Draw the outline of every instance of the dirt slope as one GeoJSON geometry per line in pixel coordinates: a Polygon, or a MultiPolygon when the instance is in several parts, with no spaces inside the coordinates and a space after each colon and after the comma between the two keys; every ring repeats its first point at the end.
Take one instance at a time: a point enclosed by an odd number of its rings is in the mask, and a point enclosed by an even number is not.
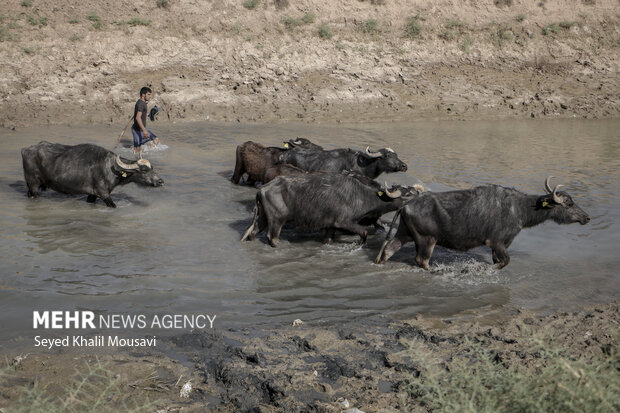
{"type": "Polygon", "coordinates": [[[481,0],[462,1],[344,0],[338,2],[269,0],[179,0],[95,1],[9,0],[0,13],[0,126],[15,127],[31,124],[66,124],[122,122],[130,115],[140,87],[147,84],[154,88],[156,101],[168,119],[247,121],[302,120],[306,121],[407,120],[436,118],[461,119],[515,117],[615,117],[619,116],[618,54],[619,46],[618,3],[614,0],[559,1],[481,0]]]}

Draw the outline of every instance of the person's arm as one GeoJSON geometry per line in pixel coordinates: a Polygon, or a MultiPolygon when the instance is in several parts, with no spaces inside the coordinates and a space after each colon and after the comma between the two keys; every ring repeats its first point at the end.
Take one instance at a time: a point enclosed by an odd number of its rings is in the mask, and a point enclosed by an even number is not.
{"type": "Polygon", "coordinates": [[[137,112],[135,117],[137,122],[139,126],[143,132],[144,138],[147,138],[148,140],[149,135],[147,130],[144,125],[141,118],[142,116],[142,112],[138,111],[140,112],[137,112]]]}

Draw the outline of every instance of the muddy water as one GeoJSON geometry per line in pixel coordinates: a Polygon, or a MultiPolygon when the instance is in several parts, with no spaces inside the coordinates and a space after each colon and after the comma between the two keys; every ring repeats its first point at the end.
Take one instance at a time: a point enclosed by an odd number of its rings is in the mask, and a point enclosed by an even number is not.
{"type": "MultiPolygon", "coordinates": [[[[411,316],[421,312],[451,317],[472,310],[492,313],[522,307],[542,312],[613,300],[619,293],[620,154],[619,121],[502,121],[320,126],[300,124],[258,125],[195,123],[152,125],[168,148],[146,154],[167,184],[162,188],[146,188],[130,184],[112,193],[118,209],[86,203],[85,196],[69,196],[47,191],[37,200],[27,199],[19,149],[42,139],[69,144],[88,142],[112,148],[119,127],[54,127],[0,132],[0,277],[0,315],[3,339],[31,333],[32,309],[86,309],[103,312],[136,314],[195,313],[216,314],[219,328],[232,328],[289,322],[298,318],[308,322],[345,322],[354,318],[378,320],[411,316]],[[249,139],[274,145],[294,136],[304,136],[326,147],[392,147],[409,166],[409,171],[378,178],[405,184],[421,183],[437,191],[495,182],[529,193],[541,193],[546,175],[554,175],[593,220],[586,226],[549,223],[522,231],[510,248],[511,264],[500,272],[490,267],[490,252],[485,246],[465,253],[436,248],[429,273],[412,266],[415,248],[411,243],[381,267],[372,263],[384,234],[370,235],[368,245],[359,248],[354,237],[342,235],[334,245],[321,245],[321,234],[300,234],[284,229],[278,249],[270,248],[263,238],[241,244],[238,240],[250,222],[255,188],[230,184],[236,145],[249,139]]],[[[120,151],[130,157],[129,148],[120,151]]]]}

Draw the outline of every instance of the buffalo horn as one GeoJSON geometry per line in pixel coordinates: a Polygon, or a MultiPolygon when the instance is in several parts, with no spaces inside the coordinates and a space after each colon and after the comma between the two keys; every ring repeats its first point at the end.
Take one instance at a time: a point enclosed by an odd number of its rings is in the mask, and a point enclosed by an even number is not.
{"type": "Polygon", "coordinates": [[[546,178],[545,185],[545,189],[547,193],[551,194],[552,192],[552,191],[549,184],[550,183],[550,179],[554,177],[553,176],[549,176],[546,178]]]}
{"type": "MultiPolygon", "coordinates": [[[[138,163],[131,164],[127,164],[122,161],[121,160],[120,155],[117,155],[116,158],[116,162],[121,168],[131,170],[136,169],[140,168],[139,167],[138,163]]],[[[144,161],[148,162],[149,161],[143,160],[144,161]]]]}
{"type": "Polygon", "coordinates": [[[388,147],[389,148],[384,148],[389,152],[395,153],[395,151],[393,149],[388,147]]]}
{"type": "Polygon", "coordinates": [[[553,195],[553,199],[555,203],[560,204],[562,204],[562,200],[557,194],[557,190],[561,187],[563,187],[563,185],[556,185],[554,189],[552,191],[549,184],[550,180],[554,176],[548,176],[545,182],[545,189],[548,193],[553,195]]]}
{"type": "Polygon", "coordinates": [[[385,188],[385,192],[389,197],[394,199],[397,198],[401,197],[402,194],[400,190],[397,190],[393,192],[390,192],[387,182],[384,182],[385,188]]]}
{"type": "Polygon", "coordinates": [[[553,196],[554,202],[556,202],[558,204],[562,204],[562,200],[556,193],[557,190],[561,187],[563,187],[563,185],[556,185],[553,191],[553,196]]]}
{"type": "Polygon", "coordinates": [[[366,155],[372,158],[377,158],[382,156],[384,155],[380,152],[375,152],[371,153],[369,149],[371,147],[367,146],[365,151],[366,155]]]}

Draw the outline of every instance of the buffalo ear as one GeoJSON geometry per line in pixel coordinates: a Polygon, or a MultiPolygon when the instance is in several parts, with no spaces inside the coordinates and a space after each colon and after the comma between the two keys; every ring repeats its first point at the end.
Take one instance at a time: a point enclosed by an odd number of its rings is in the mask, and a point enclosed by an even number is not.
{"type": "Polygon", "coordinates": [[[536,206],[537,206],[537,209],[547,209],[551,208],[556,204],[553,199],[553,195],[545,195],[538,198],[536,206]]]}

